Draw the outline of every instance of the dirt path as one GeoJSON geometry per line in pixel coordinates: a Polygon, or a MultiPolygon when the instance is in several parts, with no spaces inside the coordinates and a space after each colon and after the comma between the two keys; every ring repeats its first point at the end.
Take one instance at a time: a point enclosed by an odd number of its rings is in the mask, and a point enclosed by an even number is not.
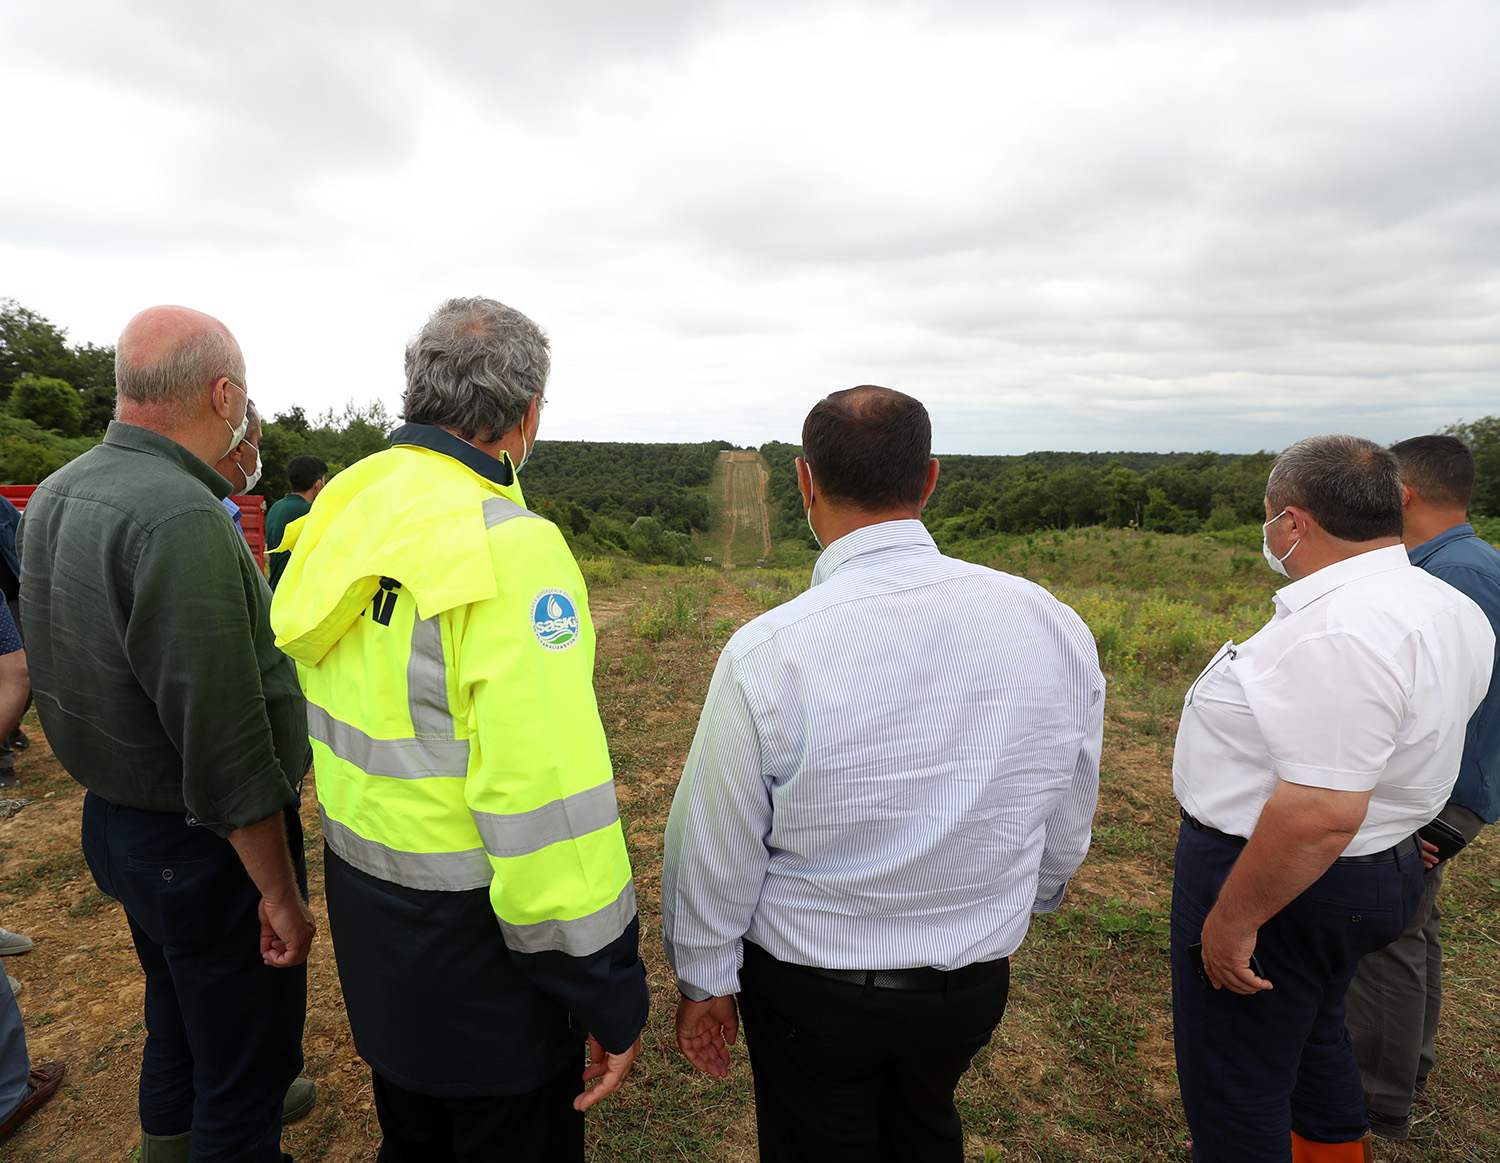
{"type": "Polygon", "coordinates": [[[741,558],[748,558],[751,553],[762,559],[770,555],[771,547],[766,491],[769,475],[760,454],[755,451],[724,450],[720,454],[718,481],[723,504],[721,565],[726,569],[752,564],[749,560],[735,561],[737,552],[741,558]]]}

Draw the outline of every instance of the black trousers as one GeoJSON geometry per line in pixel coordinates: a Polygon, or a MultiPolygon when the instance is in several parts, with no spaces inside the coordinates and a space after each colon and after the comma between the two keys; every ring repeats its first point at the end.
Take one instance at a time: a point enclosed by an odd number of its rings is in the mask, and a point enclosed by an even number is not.
{"type": "Polygon", "coordinates": [[[584,1115],[572,1108],[573,1099],[582,1092],[582,1053],[555,1079],[536,1090],[519,1095],[442,1097],[410,1092],[372,1071],[374,1098],[384,1138],[377,1163],[582,1163],[584,1115]]]}
{"type": "Polygon", "coordinates": [[[753,1072],[761,1163],[962,1163],[963,1131],[953,1100],[955,1086],[977,1052],[987,1044],[1003,1014],[1008,994],[1008,963],[1001,962],[987,979],[968,988],[913,991],[876,988],[831,980],[784,962],[746,941],[739,1000],[753,1072]]]}

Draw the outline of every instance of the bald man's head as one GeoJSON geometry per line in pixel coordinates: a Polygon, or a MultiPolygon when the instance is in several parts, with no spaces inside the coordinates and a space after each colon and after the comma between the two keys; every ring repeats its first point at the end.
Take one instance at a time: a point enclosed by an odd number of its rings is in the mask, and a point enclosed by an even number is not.
{"type": "Polygon", "coordinates": [[[119,399],[140,405],[173,410],[185,409],[196,400],[206,400],[203,394],[223,376],[243,388],[245,376],[243,356],[231,332],[217,319],[189,308],[168,305],[150,308],[137,314],[121,333],[116,350],[116,382],[119,399]]]}

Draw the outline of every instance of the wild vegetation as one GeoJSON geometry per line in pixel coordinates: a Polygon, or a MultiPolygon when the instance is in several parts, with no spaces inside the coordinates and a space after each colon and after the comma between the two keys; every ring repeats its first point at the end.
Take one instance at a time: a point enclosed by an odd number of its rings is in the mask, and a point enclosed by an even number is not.
{"type": "MultiPolygon", "coordinates": [[[[1171,791],[1171,748],[1183,693],[1203,661],[1225,638],[1246,636],[1267,619],[1276,578],[1260,560],[1258,524],[1190,535],[1101,528],[946,536],[951,552],[1037,580],[1079,610],[1095,635],[1109,682],[1099,808],[1091,852],[1057,912],[1036,919],[1015,961],[1011,1004],[996,1036],[959,1087],[969,1160],[1014,1163],[1186,1163],[1188,1155],[1173,1063],[1167,960],[1172,848],[1179,820],[1171,791]]],[[[677,994],[661,948],[659,895],[663,829],[719,649],[735,628],[807,587],[812,560],[798,503],[793,540],[774,544],[769,564],[746,555],[739,569],[645,565],[614,552],[581,561],[600,638],[595,684],[617,778],[620,808],[636,878],[652,1004],[642,1055],[625,1089],[588,1115],[589,1157],[625,1163],[680,1159],[743,1163],[755,1159],[753,1093],[743,1044],[725,1082],[694,1072],[676,1051],[671,1017],[677,994]]],[[[75,1065],[64,1092],[6,1146],[16,1163],[117,1157],[135,1134],[134,1085],[141,1047],[140,976],[118,906],[95,890],[76,847],[80,791],[53,759],[31,716],[34,745],[20,760],[26,811],[0,825],[0,914],[8,927],[40,939],[34,952],[8,965],[27,985],[22,1001],[34,1058],[66,1057],[75,1065]]],[[[1449,871],[1444,893],[1447,1000],[1436,1071],[1419,1103],[1412,1141],[1378,1148],[1381,1163],[1491,1163],[1500,1156],[1500,1098],[1493,1030],[1500,1027],[1500,924],[1500,841],[1484,833],[1449,871]]],[[[315,779],[309,778],[304,798],[313,907],[323,935],[310,963],[306,1064],[322,1095],[312,1117],[289,1128],[285,1144],[299,1160],[371,1163],[378,1141],[367,1069],[355,1053],[343,1011],[322,896],[315,779]]],[[[529,485],[530,503],[546,504],[543,488],[529,485]]],[[[695,549],[713,545],[711,533],[695,535],[695,549]]]]}
{"type": "MultiPolygon", "coordinates": [[[[1179,822],[1170,777],[1171,748],[1183,693],[1207,658],[1226,638],[1244,639],[1268,619],[1277,578],[1260,559],[1258,527],[1254,537],[1098,529],[995,535],[963,544],[964,555],[1044,584],[1079,611],[1094,633],[1110,683],[1100,797],[1092,850],[1057,913],[1037,918],[1015,962],[1012,1002],[998,1032],[958,1089],[969,1160],[1044,1163],[1183,1161],[1189,1156],[1172,1055],[1168,962],[1172,851],[1179,822]]],[[[627,567],[592,598],[596,608],[635,610],[603,634],[597,678],[640,887],[654,1007],[638,1083],[589,1124],[596,1158],[753,1160],[753,1091],[742,1046],[728,1080],[719,1083],[691,1071],[675,1051],[671,1015],[676,995],[659,947],[658,884],[662,829],[718,645],[728,627],[805,589],[807,568],[685,572],[627,567]]],[[[1490,1163],[1500,1155],[1500,1097],[1492,1035],[1500,1016],[1500,967],[1493,954],[1500,937],[1500,844],[1485,836],[1463,863],[1455,862],[1445,889],[1445,944],[1450,956],[1439,1066],[1417,1108],[1417,1124],[1409,1143],[1378,1146],[1381,1163],[1490,1163]]]]}

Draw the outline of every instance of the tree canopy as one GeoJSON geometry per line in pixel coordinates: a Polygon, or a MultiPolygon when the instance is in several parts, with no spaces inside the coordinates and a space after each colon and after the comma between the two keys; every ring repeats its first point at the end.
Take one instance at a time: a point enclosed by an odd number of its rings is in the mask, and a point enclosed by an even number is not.
{"type": "Polygon", "coordinates": [[[114,380],[114,348],[85,344],[71,347],[66,341],[66,331],[12,299],[0,299],[0,401],[8,402],[19,382],[27,375],[65,382],[77,395],[80,407],[76,431],[67,434],[101,435],[113,415],[115,395],[114,380]]]}

